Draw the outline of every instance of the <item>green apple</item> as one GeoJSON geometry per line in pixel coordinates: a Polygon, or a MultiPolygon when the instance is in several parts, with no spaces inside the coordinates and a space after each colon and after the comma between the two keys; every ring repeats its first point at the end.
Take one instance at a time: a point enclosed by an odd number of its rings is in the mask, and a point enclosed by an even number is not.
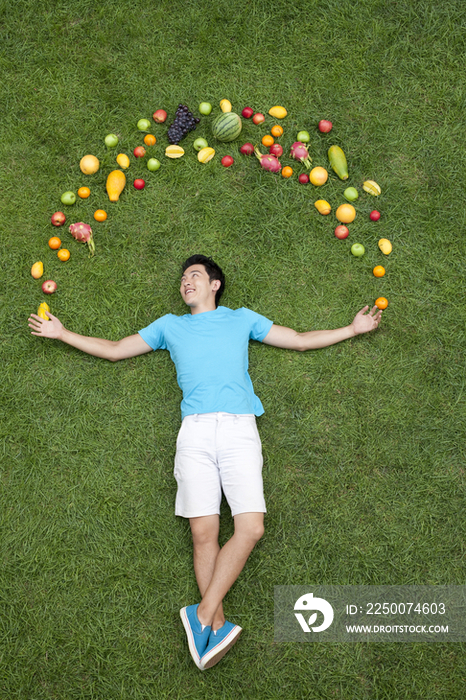
{"type": "Polygon", "coordinates": [[[196,151],[200,151],[204,148],[208,147],[208,142],[203,138],[199,137],[194,141],[193,146],[196,151]]]}
{"type": "Polygon", "coordinates": [[[137,124],[137,128],[141,131],[147,131],[149,130],[151,126],[151,122],[147,119],[143,118],[139,120],[137,124]]]}
{"type": "Polygon", "coordinates": [[[345,198],[349,201],[354,201],[358,199],[359,195],[357,189],[353,187],[350,187],[346,188],[343,194],[345,198]]]}
{"type": "Polygon", "coordinates": [[[61,202],[66,205],[72,205],[74,204],[76,200],[76,196],[74,192],[70,191],[65,191],[61,196],[61,202]]]}
{"type": "Polygon", "coordinates": [[[118,137],[114,134],[108,134],[105,138],[105,145],[110,148],[111,148],[115,147],[118,143],[119,141],[118,137]]]}
{"type": "Polygon", "coordinates": [[[201,114],[206,116],[210,114],[212,110],[212,106],[210,103],[206,102],[202,102],[199,106],[199,111],[201,114]]]}
{"type": "Polygon", "coordinates": [[[308,132],[304,130],[301,130],[297,135],[297,141],[304,143],[308,143],[310,140],[310,136],[308,132]]]}
{"type": "Polygon", "coordinates": [[[160,161],[158,159],[154,158],[150,158],[147,163],[147,168],[151,171],[155,171],[159,169],[161,165],[160,161]]]}
{"type": "Polygon", "coordinates": [[[365,249],[363,245],[358,243],[356,243],[351,246],[351,252],[354,256],[359,257],[365,254],[365,249]]]}

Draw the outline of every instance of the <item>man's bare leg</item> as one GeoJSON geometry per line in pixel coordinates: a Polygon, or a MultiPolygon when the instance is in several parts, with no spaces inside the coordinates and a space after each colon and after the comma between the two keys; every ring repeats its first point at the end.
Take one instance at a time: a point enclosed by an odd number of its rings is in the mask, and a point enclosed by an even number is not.
{"type": "MultiPolygon", "coordinates": [[[[215,564],[220,548],[218,541],[219,527],[219,515],[216,515],[191,518],[190,523],[193,541],[193,558],[194,568],[199,590],[203,597],[211,581],[214,572],[215,564]]],[[[214,614],[212,621],[212,629],[216,630],[223,626],[225,619],[221,602],[214,614]]]]}
{"type": "MultiPolygon", "coordinates": [[[[206,523],[207,527],[203,529],[202,524],[194,523],[195,530],[204,531],[205,538],[204,544],[197,547],[198,551],[195,555],[195,571],[202,597],[197,612],[198,620],[205,625],[212,625],[215,630],[224,623],[224,618],[221,604],[224,597],[238,577],[255,545],[262,536],[264,531],[263,520],[263,513],[242,513],[234,516],[235,532],[228,542],[220,549],[218,543],[218,516],[207,516],[193,520],[207,520],[207,518],[217,518],[216,525],[216,550],[211,536],[205,536],[208,530],[212,535],[214,531],[214,523],[206,523]],[[210,575],[210,580],[203,593],[202,589],[208,580],[210,575]]],[[[202,537],[198,537],[198,542],[202,542],[202,537]]],[[[193,532],[193,542],[195,537],[193,532]]]]}

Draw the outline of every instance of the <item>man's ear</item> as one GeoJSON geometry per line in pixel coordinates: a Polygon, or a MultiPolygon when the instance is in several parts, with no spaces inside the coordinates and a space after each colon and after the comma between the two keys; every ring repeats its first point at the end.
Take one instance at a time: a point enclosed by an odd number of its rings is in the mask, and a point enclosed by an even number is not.
{"type": "Polygon", "coordinates": [[[219,280],[214,280],[212,284],[212,290],[216,292],[221,286],[221,281],[219,280]]]}

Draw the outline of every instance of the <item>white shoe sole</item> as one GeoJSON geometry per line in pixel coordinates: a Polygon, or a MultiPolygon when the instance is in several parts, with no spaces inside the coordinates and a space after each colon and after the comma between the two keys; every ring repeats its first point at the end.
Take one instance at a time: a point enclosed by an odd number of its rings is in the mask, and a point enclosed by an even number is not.
{"type": "Polygon", "coordinates": [[[202,657],[200,661],[200,667],[202,671],[210,668],[217,664],[235,643],[238,639],[243,629],[237,625],[236,625],[225,638],[213,649],[202,657]]]}
{"type": "Polygon", "coordinates": [[[195,664],[200,670],[204,670],[200,662],[201,661],[195,645],[193,634],[186,612],[186,606],[180,610],[180,615],[187,637],[189,649],[191,655],[195,664]]]}

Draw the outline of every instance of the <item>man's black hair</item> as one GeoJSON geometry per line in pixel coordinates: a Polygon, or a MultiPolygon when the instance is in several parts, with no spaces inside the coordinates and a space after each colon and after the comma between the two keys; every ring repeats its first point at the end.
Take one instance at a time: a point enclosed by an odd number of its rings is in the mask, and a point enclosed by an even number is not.
{"type": "Polygon", "coordinates": [[[219,280],[221,284],[215,295],[215,303],[217,308],[220,300],[225,288],[225,277],[221,268],[209,257],[199,254],[195,254],[187,259],[182,266],[182,273],[184,273],[186,269],[194,265],[202,265],[204,266],[209,277],[209,281],[219,280]]]}

